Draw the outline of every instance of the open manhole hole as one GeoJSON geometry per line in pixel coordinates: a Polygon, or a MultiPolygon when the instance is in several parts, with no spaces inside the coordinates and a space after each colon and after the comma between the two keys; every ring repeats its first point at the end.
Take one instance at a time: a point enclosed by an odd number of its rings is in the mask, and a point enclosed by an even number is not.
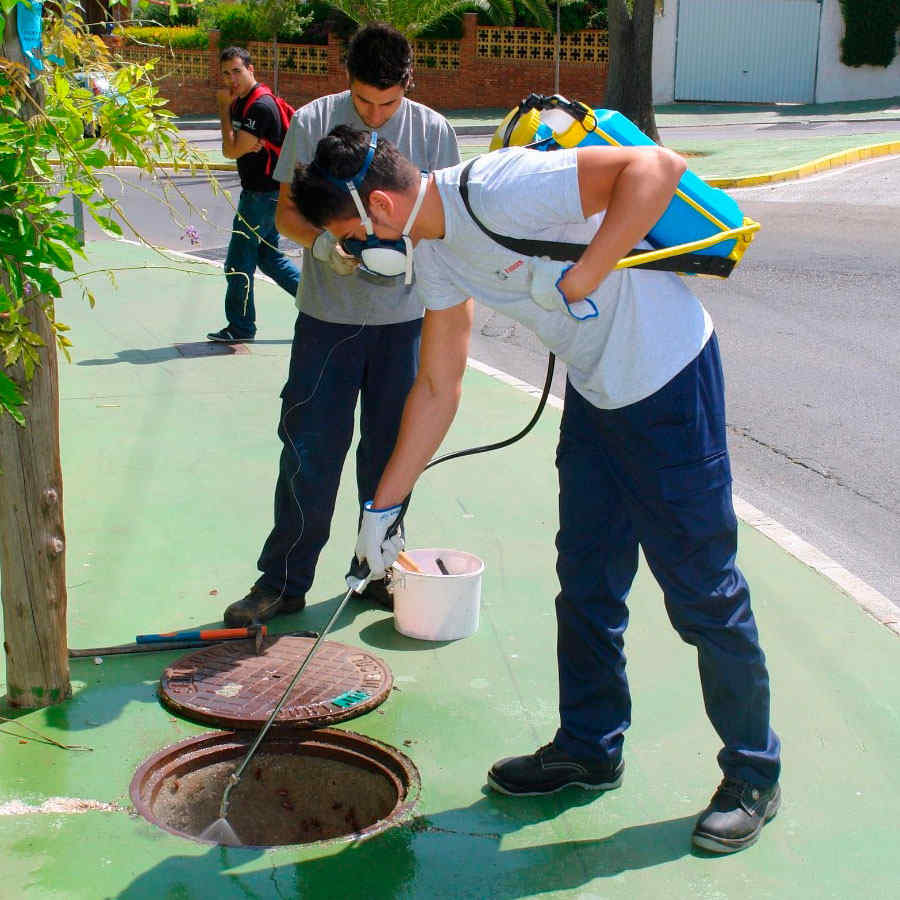
{"type": "MultiPolygon", "coordinates": [[[[366,736],[336,729],[270,733],[263,741],[230,796],[228,821],[244,846],[262,847],[309,843],[345,837],[356,840],[369,838],[409,818],[420,793],[419,773],[409,758],[398,750],[366,736]]],[[[136,810],[149,821],[178,836],[199,840],[203,831],[217,819],[227,779],[245,757],[254,736],[215,731],[167,747],[141,764],[132,781],[130,791],[136,810]]]]}

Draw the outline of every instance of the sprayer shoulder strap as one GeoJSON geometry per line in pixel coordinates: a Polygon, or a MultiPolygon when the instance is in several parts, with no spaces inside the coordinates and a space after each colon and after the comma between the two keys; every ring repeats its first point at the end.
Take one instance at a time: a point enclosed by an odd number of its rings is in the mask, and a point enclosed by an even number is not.
{"type": "MultiPolygon", "coordinates": [[[[469,174],[477,156],[462,169],[459,188],[465,208],[477,226],[492,240],[502,246],[522,255],[536,257],[546,257],[558,261],[577,261],[587,248],[586,244],[546,241],[531,239],[516,238],[491,231],[477,216],[470,205],[468,186],[469,174]]],[[[705,274],[726,277],[734,267],[734,261],[725,257],[685,253],[658,260],[640,263],[632,268],[648,269],[660,271],[672,271],[689,274],[705,274]]],[[[647,251],[636,249],[629,252],[628,256],[638,255],[647,251]]]]}
{"type": "Polygon", "coordinates": [[[477,158],[470,161],[461,172],[459,188],[465,208],[477,226],[490,238],[495,242],[506,248],[527,256],[545,256],[558,261],[577,261],[588,245],[515,238],[497,233],[489,229],[475,214],[470,204],[468,186],[469,173],[477,158]]]}

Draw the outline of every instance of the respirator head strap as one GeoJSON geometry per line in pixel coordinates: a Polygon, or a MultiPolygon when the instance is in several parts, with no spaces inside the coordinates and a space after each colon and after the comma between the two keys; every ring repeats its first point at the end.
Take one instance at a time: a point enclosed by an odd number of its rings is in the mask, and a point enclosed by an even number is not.
{"type": "Polygon", "coordinates": [[[367,174],[375,153],[378,137],[377,131],[373,130],[370,134],[370,138],[365,158],[358,171],[348,179],[337,177],[328,172],[314,162],[311,167],[316,174],[338,187],[348,192],[352,198],[359,214],[367,235],[373,235],[374,233],[371,221],[365,209],[358,191],[367,174]]]}
{"type": "Polygon", "coordinates": [[[357,188],[361,186],[374,157],[378,138],[377,131],[373,130],[370,135],[370,139],[365,157],[359,170],[349,178],[341,178],[333,175],[314,162],[311,166],[315,173],[335,185],[349,192],[352,185],[357,188]]]}
{"type": "Polygon", "coordinates": [[[412,278],[413,246],[410,235],[411,230],[424,200],[428,181],[428,172],[422,171],[417,197],[402,232],[402,240],[405,246],[406,254],[406,264],[405,283],[410,285],[412,278]]]}

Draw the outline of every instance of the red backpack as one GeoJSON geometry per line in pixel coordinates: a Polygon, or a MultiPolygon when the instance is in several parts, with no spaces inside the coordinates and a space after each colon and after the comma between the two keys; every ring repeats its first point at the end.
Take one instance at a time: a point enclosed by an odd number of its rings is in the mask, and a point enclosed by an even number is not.
{"type": "MultiPolygon", "coordinates": [[[[295,109],[281,97],[275,95],[269,87],[258,82],[243,102],[243,107],[241,113],[241,119],[243,119],[251,105],[263,96],[272,96],[275,101],[280,116],[282,129],[281,134],[281,141],[283,142],[295,109]]],[[[268,152],[265,174],[270,175],[274,167],[274,161],[280,156],[281,144],[277,145],[264,138],[259,138],[268,152]]]]}

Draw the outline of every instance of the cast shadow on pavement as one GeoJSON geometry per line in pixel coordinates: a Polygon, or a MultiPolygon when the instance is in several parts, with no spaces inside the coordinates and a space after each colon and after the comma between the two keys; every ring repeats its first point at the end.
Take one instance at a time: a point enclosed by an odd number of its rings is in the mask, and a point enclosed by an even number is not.
{"type": "Polygon", "coordinates": [[[134,348],[117,351],[115,357],[86,359],[78,361],[75,365],[96,367],[126,363],[138,365],[158,364],[174,360],[241,355],[251,353],[251,346],[292,345],[292,339],[256,340],[249,344],[227,344],[218,342],[200,341],[146,349],[134,348]]]}
{"type": "MultiPolygon", "coordinates": [[[[695,816],[629,826],[593,839],[568,840],[502,849],[503,836],[554,818],[567,809],[602,799],[595,794],[568,792],[548,798],[515,799],[500,797],[485,789],[485,796],[470,806],[420,817],[360,844],[347,844],[344,849],[323,857],[250,871],[233,871],[263,857],[264,849],[212,847],[202,856],[172,856],[143,873],[117,896],[123,900],[166,896],[265,897],[311,897],[364,896],[369,900],[392,900],[399,897],[489,897],[493,900],[515,900],[547,892],[577,889],[597,879],[667,864],[691,853],[690,836],[695,816]],[[467,830],[487,822],[496,831],[467,830]],[[361,893],[347,893],[351,885],[361,893]]],[[[602,818],[596,829],[602,833],[602,818]]]]}
{"type": "MultiPolygon", "coordinates": [[[[159,704],[156,687],[163,670],[181,657],[200,648],[125,654],[103,654],[100,646],[91,648],[100,652],[95,656],[103,661],[96,664],[94,654],[70,659],[71,679],[84,684],[78,691],[78,715],[70,714],[73,704],[70,700],[45,708],[46,723],[64,732],[91,731],[117,719],[125,706],[133,702],[159,704]]],[[[358,643],[379,649],[411,652],[437,649],[451,643],[413,640],[400,634],[395,630],[391,613],[352,596],[332,629],[338,631],[352,624],[359,614],[375,610],[383,616],[360,630],[358,643]]],[[[341,593],[314,603],[299,612],[281,616],[267,623],[269,639],[282,635],[321,631],[345,595],[341,593]]],[[[0,714],[14,720],[35,710],[13,708],[5,695],[0,695],[0,714]]],[[[199,630],[223,628],[222,619],[204,624],[193,623],[183,626],[199,630]]],[[[341,639],[330,636],[325,639],[354,644],[357,638],[341,639]]],[[[178,713],[164,710],[171,717],[182,718],[178,713]]],[[[252,653],[252,642],[247,641],[247,652],[252,653]]]]}

